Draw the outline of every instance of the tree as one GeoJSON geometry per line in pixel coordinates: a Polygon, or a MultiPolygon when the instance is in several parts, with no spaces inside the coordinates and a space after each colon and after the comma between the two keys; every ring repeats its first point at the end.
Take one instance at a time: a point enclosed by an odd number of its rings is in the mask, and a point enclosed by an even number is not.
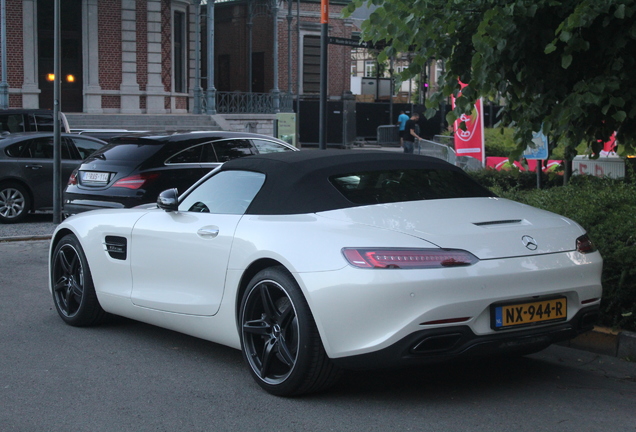
{"type": "Polygon", "coordinates": [[[515,126],[519,154],[531,140],[531,132],[542,130],[567,146],[566,157],[574,157],[573,149],[584,140],[597,149],[616,130],[621,152],[634,154],[636,138],[636,0],[353,0],[345,10],[347,14],[364,4],[379,6],[362,25],[363,39],[387,44],[379,57],[380,61],[401,52],[413,51],[414,55],[411,65],[402,75],[403,79],[419,74],[428,59],[444,59],[445,72],[441,79],[441,89],[426,101],[427,117],[433,116],[442,100],[451,95],[457,96],[456,109],[448,113],[447,120],[451,123],[463,113],[470,113],[476,98],[503,99],[502,126],[515,126]],[[458,80],[468,85],[461,92],[458,80]]]}

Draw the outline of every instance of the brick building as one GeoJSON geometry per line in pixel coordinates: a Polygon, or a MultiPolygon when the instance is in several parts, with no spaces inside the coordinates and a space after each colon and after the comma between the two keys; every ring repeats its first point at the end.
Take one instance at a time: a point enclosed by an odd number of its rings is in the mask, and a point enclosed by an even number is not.
{"type": "MultiPolygon", "coordinates": [[[[193,111],[196,77],[200,76],[203,90],[207,89],[206,1],[190,0],[61,0],[61,110],[68,112],[141,114],[184,113],[193,111]],[[196,61],[197,11],[199,2],[202,16],[200,34],[201,46],[199,66],[196,61]]],[[[275,88],[309,97],[319,93],[319,74],[320,0],[292,0],[292,15],[285,0],[277,3],[272,0],[215,0],[214,87],[219,92],[243,92],[268,93],[275,88]],[[275,40],[278,48],[278,68],[275,74],[274,49],[275,40]],[[273,33],[274,25],[273,14],[277,15],[277,38],[273,33]],[[289,49],[292,54],[291,71],[289,67],[289,49]],[[279,82],[274,84],[276,74],[279,82]]],[[[10,108],[53,108],[53,0],[6,0],[7,64],[10,108]]],[[[331,98],[338,99],[349,89],[351,64],[350,47],[329,46],[329,61],[328,92],[331,98]]],[[[340,18],[340,11],[350,0],[330,0],[330,36],[350,38],[352,28],[351,21],[340,18]]]]}

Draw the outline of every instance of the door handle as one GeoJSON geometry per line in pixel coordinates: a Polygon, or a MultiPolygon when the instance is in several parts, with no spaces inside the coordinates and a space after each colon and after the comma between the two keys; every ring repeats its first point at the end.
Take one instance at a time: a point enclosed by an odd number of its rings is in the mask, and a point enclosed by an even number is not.
{"type": "Polygon", "coordinates": [[[203,238],[204,238],[208,239],[217,237],[219,233],[219,228],[215,226],[208,226],[206,227],[201,228],[197,231],[197,235],[203,238]]]}
{"type": "Polygon", "coordinates": [[[33,164],[27,164],[25,167],[33,170],[37,170],[43,167],[41,166],[43,165],[33,164]]]}

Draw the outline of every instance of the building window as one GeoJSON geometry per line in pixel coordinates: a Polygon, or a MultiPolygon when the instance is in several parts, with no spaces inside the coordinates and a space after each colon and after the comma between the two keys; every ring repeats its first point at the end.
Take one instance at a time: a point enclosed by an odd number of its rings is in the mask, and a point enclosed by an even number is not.
{"type": "Polygon", "coordinates": [[[376,75],[376,62],[374,61],[365,61],[365,77],[375,77],[376,75]]]}
{"type": "Polygon", "coordinates": [[[320,93],[320,36],[304,36],[303,43],[303,93],[320,93]]]}
{"type": "Polygon", "coordinates": [[[436,61],[435,64],[436,68],[435,69],[435,82],[439,82],[439,79],[443,72],[444,68],[443,61],[439,60],[441,61],[436,61]]]}
{"type": "Polygon", "coordinates": [[[187,46],[185,18],[185,14],[180,11],[175,11],[174,14],[174,91],[177,92],[182,93],[186,92],[186,60],[187,46]]]}

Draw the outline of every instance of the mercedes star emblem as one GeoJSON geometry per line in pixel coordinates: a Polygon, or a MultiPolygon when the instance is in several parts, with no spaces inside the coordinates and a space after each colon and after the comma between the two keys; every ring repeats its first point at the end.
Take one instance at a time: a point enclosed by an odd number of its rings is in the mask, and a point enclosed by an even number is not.
{"type": "Polygon", "coordinates": [[[533,251],[537,249],[538,247],[537,243],[533,237],[526,235],[525,234],[522,238],[522,242],[526,248],[533,251]]]}

